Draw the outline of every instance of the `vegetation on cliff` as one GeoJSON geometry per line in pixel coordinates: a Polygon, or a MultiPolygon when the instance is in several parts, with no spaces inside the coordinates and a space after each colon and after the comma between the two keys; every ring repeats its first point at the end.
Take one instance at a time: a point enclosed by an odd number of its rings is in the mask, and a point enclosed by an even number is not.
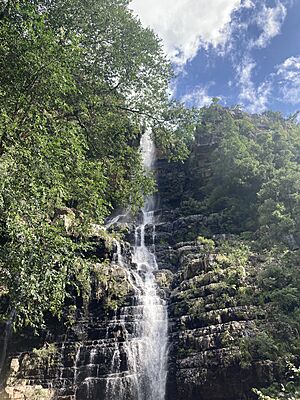
{"type": "MultiPolygon", "coordinates": [[[[280,376],[286,375],[287,388],[293,386],[293,391],[278,394],[276,398],[297,398],[292,395],[300,389],[296,378],[291,384],[290,364],[299,365],[300,358],[300,276],[299,272],[300,222],[300,126],[295,122],[293,117],[285,118],[279,113],[267,112],[260,115],[249,115],[238,108],[226,109],[216,103],[209,107],[202,109],[202,120],[198,128],[190,159],[187,168],[192,172],[185,189],[186,195],[180,207],[196,210],[207,218],[194,235],[205,232],[209,236],[228,233],[229,241],[226,248],[222,245],[210,250],[213,254],[217,250],[216,261],[232,259],[235,253],[240,255],[231,264],[236,275],[232,274],[230,298],[226,300],[226,292],[222,290],[224,303],[244,305],[254,305],[258,309],[257,322],[258,333],[233,343],[241,348],[241,368],[250,367],[253,362],[274,362],[280,376]],[[244,255],[248,260],[241,282],[238,273],[244,255]]],[[[276,393],[276,385],[265,394],[276,393]]],[[[204,245],[210,240],[199,237],[204,245]]],[[[231,269],[225,265],[227,275],[231,269]]],[[[227,278],[222,278],[223,285],[227,282],[227,278]]]]}
{"type": "Polygon", "coordinates": [[[2,3],[0,19],[0,166],[0,233],[1,241],[0,264],[0,287],[3,317],[14,316],[14,326],[30,325],[40,328],[45,311],[60,316],[68,285],[74,285],[80,293],[86,286],[90,268],[83,255],[88,246],[87,240],[90,222],[101,224],[114,207],[124,206],[136,209],[141,206],[144,195],[153,190],[153,180],[143,169],[138,148],[139,140],[143,130],[151,127],[162,150],[171,158],[181,159],[187,155],[187,146],[193,127],[193,114],[168,99],[168,85],[172,75],[171,67],[164,55],[159,41],[152,31],[143,28],[128,9],[126,0],[94,1],[36,1],[14,0],[2,3]]]}
{"type": "MultiPolygon", "coordinates": [[[[47,314],[60,317],[71,292],[85,299],[92,288],[91,276],[98,285],[97,297],[110,290],[103,308],[117,307],[115,292],[122,300],[130,291],[121,270],[114,276],[107,261],[85,256],[91,252],[92,224],[101,224],[114,208],[127,206],[136,211],[142,204],[144,195],[156,190],[153,179],[143,168],[138,147],[143,130],[150,128],[161,154],[173,161],[177,181],[171,185],[179,204],[178,217],[200,215],[186,227],[173,235],[171,242],[193,240],[204,255],[197,262],[202,265],[209,259],[211,271],[187,278],[194,266],[188,263],[182,274],[182,284],[174,299],[174,315],[179,318],[185,313],[192,317],[218,321],[217,310],[251,306],[258,311],[256,324],[259,334],[240,339],[224,333],[222,345],[238,344],[241,353],[240,368],[245,368],[257,361],[270,361],[287,370],[286,396],[293,396],[298,384],[300,351],[300,285],[299,262],[300,231],[300,128],[294,117],[284,118],[279,113],[267,112],[260,115],[250,115],[237,108],[224,108],[215,100],[211,106],[195,111],[169,100],[168,86],[172,77],[172,69],[162,50],[160,42],[151,30],[143,28],[128,9],[126,0],[51,0],[36,1],[14,0],[3,3],[0,15],[0,302],[1,318],[19,328],[26,326],[42,328],[47,314]],[[176,165],[186,172],[187,179],[179,184],[176,165]],[[229,235],[230,240],[212,239],[214,234],[229,235]]],[[[279,390],[277,385],[266,392],[256,392],[262,399],[270,399],[279,390]]],[[[69,326],[76,320],[76,306],[70,301],[68,305],[70,311],[69,326]]],[[[101,229],[95,230],[100,238],[107,239],[101,229]]]]}
{"type": "MultiPolygon", "coordinates": [[[[206,177],[198,175],[195,188],[196,196],[201,202],[201,210],[215,219],[223,233],[239,233],[248,231],[257,232],[263,246],[269,247],[280,242],[288,243],[294,241],[299,243],[300,239],[300,201],[299,197],[300,189],[300,128],[293,118],[285,119],[279,113],[267,112],[260,115],[249,115],[237,108],[226,109],[215,103],[210,107],[202,110],[202,121],[198,128],[196,139],[192,153],[192,158],[195,162],[201,158],[201,150],[203,146],[208,145],[209,156],[206,177]]],[[[199,169],[198,174],[203,174],[203,169],[199,169]]]]}

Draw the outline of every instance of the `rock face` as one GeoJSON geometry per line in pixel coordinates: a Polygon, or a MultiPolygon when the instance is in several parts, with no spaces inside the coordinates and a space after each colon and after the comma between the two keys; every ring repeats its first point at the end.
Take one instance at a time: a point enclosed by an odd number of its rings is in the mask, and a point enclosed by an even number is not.
{"type": "Polygon", "coordinates": [[[171,165],[162,160],[158,163],[158,176],[159,192],[162,193],[160,222],[156,228],[156,253],[160,267],[172,271],[173,275],[169,296],[170,347],[167,392],[167,400],[229,400],[256,399],[251,388],[267,385],[278,375],[273,363],[257,361],[244,365],[241,349],[241,339],[252,337],[258,333],[257,322],[262,316],[260,310],[245,300],[241,294],[251,289],[251,282],[245,277],[253,274],[254,264],[249,259],[244,268],[238,264],[230,266],[218,256],[218,246],[225,240],[235,239],[233,235],[224,235],[219,221],[210,216],[202,216],[198,201],[204,199],[201,190],[209,173],[208,155],[214,146],[200,143],[194,152],[197,156],[194,161],[191,157],[187,164],[171,165]],[[205,243],[201,244],[197,239],[200,235],[214,237],[216,247],[210,248],[205,243]]]}
{"type": "MultiPolygon", "coordinates": [[[[119,348],[121,371],[127,372],[127,364],[126,353],[122,349],[124,341],[124,327],[115,323],[116,316],[104,311],[104,304],[95,297],[90,302],[87,315],[77,315],[70,327],[61,326],[59,330],[55,331],[50,328],[45,333],[45,337],[37,341],[27,333],[21,342],[17,342],[17,338],[13,338],[10,347],[10,356],[8,362],[8,377],[5,388],[0,395],[0,399],[28,400],[26,399],[47,400],[54,399],[67,400],[101,399],[105,397],[107,378],[111,371],[113,357],[116,351],[116,346],[119,348]]],[[[131,330],[129,325],[126,330],[131,330]]]]}
{"type": "Polygon", "coordinates": [[[251,398],[250,391],[252,387],[261,383],[262,377],[260,377],[256,368],[243,370],[240,365],[241,354],[238,345],[239,339],[245,336],[255,335],[256,327],[255,321],[257,317],[256,309],[248,305],[241,305],[235,298],[236,289],[232,290],[220,282],[216,273],[213,257],[203,254],[203,250],[197,246],[182,243],[177,249],[179,256],[179,271],[172,290],[170,300],[169,314],[172,325],[170,335],[172,345],[170,359],[168,399],[175,398],[179,400],[188,399],[192,400],[201,399],[217,400],[222,399],[230,400],[251,398]]]}
{"type": "MultiPolygon", "coordinates": [[[[277,375],[272,364],[258,362],[243,367],[239,345],[242,338],[254,336],[257,332],[256,320],[261,317],[258,309],[244,301],[240,294],[250,283],[246,281],[244,267],[237,266],[233,269],[239,271],[232,284],[229,265],[219,260],[217,252],[197,239],[199,235],[216,234],[216,245],[223,240],[221,227],[214,220],[202,215],[197,202],[203,196],[198,188],[210,170],[206,163],[208,148],[205,144],[196,151],[202,154],[196,168],[195,163],[171,164],[161,159],[157,164],[160,199],[160,209],[157,213],[155,233],[152,226],[145,227],[145,241],[150,243],[155,235],[156,256],[159,268],[155,275],[162,294],[168,300],[169,330],[169,358],[166,400],[243,400],[255,398],[251,391],[251,387],[267,384],[277,375]]],[[[127,333],[133,331],[133,320],[130,312],[135,298],[125,269],[115,263],[112,256],[110,263],[106,264],[107,286],[100,286],[93,280],[92,293],[87,310],[83,309],[80,297],[69,309],[69,323],[64,325],[50,320],[47,329],[39,339],[30,332],[26,332],[10,341],[6,366],[6,382],[0,396],[0,400],[51,400],[106,400],[107,387],[117,347],[119,379],[123,379],[128,372],[128,354],[125,350],[127,333]],[[109,296],[113,286],[120,297],[116,313],[108,311],[107,304],[116,301],[109,296]],[[129,310],[125,325],[119,324],[121,305],[129,310]]],[[[141,398],[127,390],[122,394],[122,400],[133,400],[141,398]]],[[[95,271],[103,273],[103,265],[95,265],[95,271]]],[[[130,250],[128,245],[123,250],[130,260],[130,250]]],[[[127,237],[132,241],[133,225],[127,237]]],[[[246,268],[252,268],[250,261],[246,268]]],[[[102,252],[96,252],[97,257],[102,252]]]]}
{"type": "Polygon", "coordinates": [[[10,365],[10,375],[6,383],[6,386],[1,398],[5,399],[24,400],[29,399],[33,399],[48,400],[53,399],[54,395],[54,391],[51,390],[51,388],[46,388],[41,384],[34,384],[30,383],[27,379],[19,379],[18,375],[20,372],[20,368],[27,369],[31,370],[30,361],[28,364],[28,357],[23,357],[22,361],[19,357],[11,358],[10,365]]]}
{"type": "MultiPolygon", "coordinates": [[[[251,391],[251,387],[264,385],[272,381],[276,372],[272,370],[273,366],[258,362],[242,368],[242,357],[239,346],[241,338],[250,337],[257,333],[256,321],[260,317],[259,310],[250,304],[244,304],[240,299],[239,294],[247,284],[242,276],[232,287],[225,282],[227,265],[222,271],[222,266],[217,262],[215,254],[208,253],[204,247],[196,242],[187,241],[172,245],[157,246],[158,259],[162,259],[163,268],[169,267],[174,273],[170,291],[169,304],[170,340],[169,371],[167,389],[167,400],[225,400],[248,399],[256,398],[251,391]]],[[[194,220],[201,220],[201,216],[194,216],[166,223],[171,229],[171,243],[173,240],[172,227],[181,224],[184,235],[190,225],[194,230],[194,220]]],[[[165,227],[161,226],[156,230],[162,232],[165,239],[165,227]]],[[[158,242],[160,237],[158,232],[158,242]]]]}
{"type": "MultiPolygon", "coordinates": [[[[41,331],[39,336],[28,330],[19,335],[13,335],[9,343],[5,372],[2,376],[5,380],[0,395],[0,400],[48,400],[52,399],[61,400],[103,399],[105,395],[107,382],[107,377],[111,372],[112,360],[117,348],[120,359],[120,371],[125,373],[128,368],[126,354],[122,349],[124,341],[124,325],[116,324],[117,314],[110,309],[118,303],[130,307],[133,301],[132,287],[128,280],[127,270],[116,263],[111,253],[111,263],[96,263],[93,268],[91,295],[87,308],[83,306],[83,299],[75,295],[72,304],[66,307],[66,315],[63,322],[48,318],[47,323],[47,329],[41,331]]],[[[109,251],[103,248],[103,243],[95,237],[95,247],[93,256],[97,255],[101,258],[109,256],[109,251]]],[[[128,257],[128,248],[123,248],[124,257],[128,257]]],[[[131,328],[130,322],[126,326],[128,332],[131,328]]]]}

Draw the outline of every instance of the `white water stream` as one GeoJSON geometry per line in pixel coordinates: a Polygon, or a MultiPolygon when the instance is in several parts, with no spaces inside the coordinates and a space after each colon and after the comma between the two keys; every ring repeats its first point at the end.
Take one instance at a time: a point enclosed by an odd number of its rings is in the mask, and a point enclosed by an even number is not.
{"type": "MultiPolygon", "coordinates": [[[[127,267],[128,279],[134,290],[134,300],[133,305],[121,308],[119,322],[123,329],[125,338],[123,344],[116,342],[111,364],[111,373],[108,377],[106,388],[106,400],[119,400],[123,399],[138,400],[164,400],[167,372],[168,322],[166,302],[160,298],[155,280],[155,272],[157,268],[154,245],[155,239],[155,218],[154,213],[155,203],[153,197],[145,199],[145,204],[142,210],[142,220],[135,230],[135,243],[133,251],[132,260],[137,270],[127,267]],[[149,248],[145,243],[145,230],[147,226],[152,228],[153,236],[153,244],[149,248]],[[122,360],[124,360],[124,352],[127,366],[126,371],[122,372],[122,360]],[[132,327],[129,332],[127,327],[129,321],[132,327]]],[[[151,170],[155,160],[155,147],[147,131],[143,136],[141,142],[141,150],[145,168],[151,170]]],[[[115,262],[126,268],[122,254],[120,244],[116,242],[115,262]]]]}

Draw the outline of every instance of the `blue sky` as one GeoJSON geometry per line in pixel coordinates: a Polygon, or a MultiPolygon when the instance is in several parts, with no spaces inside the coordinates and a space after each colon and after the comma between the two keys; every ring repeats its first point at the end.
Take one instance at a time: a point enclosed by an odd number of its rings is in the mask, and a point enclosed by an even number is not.
{"type": "Polygon", "coordinates": [[[130,6],[141,20],[144,26],[150,26],[162,39],[165,51],[173,62],[177,77],[172,86],[173,96],[190,106],[199,106],[208,105],[213,97],[219,97],[222,104],[229,106],[239,104],[251,113],[258,113],[268,109],[281,112],[288,115],[300,109],[300,0],[133,0],[130,6]]]}

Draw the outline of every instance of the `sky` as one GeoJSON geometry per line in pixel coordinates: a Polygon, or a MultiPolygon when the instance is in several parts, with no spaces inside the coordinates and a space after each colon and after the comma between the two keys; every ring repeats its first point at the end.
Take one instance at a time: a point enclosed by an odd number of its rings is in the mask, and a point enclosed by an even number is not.
{"type": "Polygon", "coordinates": [[[172,62],[177,75],[171,87],[173,96],[187,105],[200,107],[210,104],[212,97],[218,97],[223,105],[228,106],[239,105],[251,113],[260,113],[266,110],[280,111],[285,115],[291,115],[300,109],[300,0],[132,0],[129,6],[139,18],[145,27],[150,27],[161,38],[166,53],[172,62]]]}

